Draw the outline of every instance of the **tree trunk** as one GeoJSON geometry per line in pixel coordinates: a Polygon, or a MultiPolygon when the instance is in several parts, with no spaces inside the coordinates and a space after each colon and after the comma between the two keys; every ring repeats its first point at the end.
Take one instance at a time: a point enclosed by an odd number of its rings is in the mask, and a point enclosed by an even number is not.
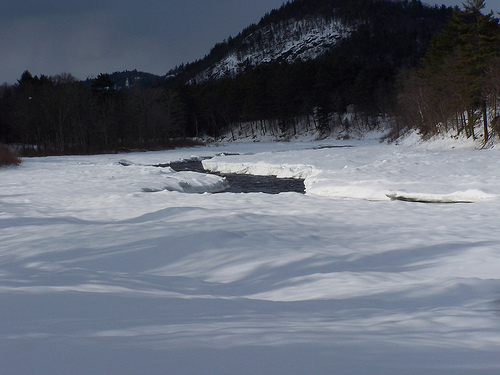
{"type": "Polygon", "coordinates": [[[484,144],[485,142],[485,145],[489,138],[488,124],[487,115],[487,104],[486,100],[484,100],[483,105],[483,118],[484,136],[484,144]]]}

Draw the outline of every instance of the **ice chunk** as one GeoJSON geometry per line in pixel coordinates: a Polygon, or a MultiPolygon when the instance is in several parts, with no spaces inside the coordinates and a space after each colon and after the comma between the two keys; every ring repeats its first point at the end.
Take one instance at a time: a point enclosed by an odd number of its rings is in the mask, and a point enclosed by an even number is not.
{"type": "Polygon", "coordinates": [[[448,194],[438,194],[416,193],[411,193],[400,191],[389,192],[385,195],[392,200],[397,200],[413,202],[432,203],[474,203],[486,199],[495,197],[495,196],[476,189],[472,189],[465,191],[459,191],[448,194]]]}

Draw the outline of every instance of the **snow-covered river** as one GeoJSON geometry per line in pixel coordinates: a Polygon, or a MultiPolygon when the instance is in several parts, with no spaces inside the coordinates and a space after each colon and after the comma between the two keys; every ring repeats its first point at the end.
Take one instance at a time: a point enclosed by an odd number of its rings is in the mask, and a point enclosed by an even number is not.
{"type": "MultiPolygon", "coordinates": [[[[221,174],[225,179],[227,183],[227,188],[221,192],[238,193],[257,193],[276,194],[290,192],[305,193],[304,180],[295,178],[278,178],[274,176],[265,175],[261,176],[243,173],[230,173],[228,174],[221,174]]],[[[211,173],[203,168],[203,164],[201,160],[189,160],[187,161],[175,162],[165,165],[178,172],[185,171],[192,171],[200,173],[211,173]]],[[[164,167],[164,165],[158,165],[158,167],[164,167]]]]}
{"type": "Polygon", "coordinates": [[[500,151],[445,145],[410,146],[349,141],[350,148],[317,147],[347,144],[337,141],[315,142],[238,144],[150,153],[25,159],[19,168],[0,169],[0,374],[338,374],[500,374],[500,151]],[[211,194],[226,189],[222,176],[153,167],[159,163],[204,158],[204,168],[220,173],[243,173],[305,179],[306,194],[292,193],[211,194]],[[400,196],[426,200],[471,203],[429,204],[392,200],[387,196],[400,196]]]}

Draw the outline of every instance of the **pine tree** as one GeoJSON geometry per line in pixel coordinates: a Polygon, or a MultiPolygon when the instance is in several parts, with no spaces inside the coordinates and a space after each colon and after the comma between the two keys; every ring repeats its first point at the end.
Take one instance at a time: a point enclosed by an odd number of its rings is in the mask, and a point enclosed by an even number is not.
{"type": "MultiPolygon", "coordinates": [[[[439,131],[438,124],[442,124],[446,131],[448,123],[455,123],[458,131],[465,130],[467,135],[475,138],[474,127],[482,117],[485,143],[489,136],[487,116],[487,101],[488,93],[485,93],[485,78],[489,61],[500,54],[500,31],[499,20],[493,16],[493,12],[486,14],[481,13],[485,6],[485,0],[467,0],[463,5],[463,10],[455,9],[448,23],[442,32],[434,38],[421,68],[411,74],[412,80],[411,88],[406,90],[403,95],[408,95],[419,99],[418,107],[418,114],[425,125],[424,132],[431,132],[439,131]],[[409,91],[417,87],[428,92],[426,96],[413,95],[409,91]]],[[[401,97],[402,102],[408,101],[401,97]]]]}
{"type": "Polygon", "coordinates": [[[482,88],[483,78],[487,63],[491,58],[498,54],[500,49],[499,28],[498,19],[493,18],[493,12],[484,15],[480,12],[485,8],[485,0],[467,0],[464,4],[464,12],[456,13],[455,26],[458,32],[459,46],[459,50],[461,54],[461,59],[458,63],[457,68],[464,73],[467,84],[466,88],[469,99],[474,107],[480,107],[482,111],[484,133],[485,141],[487,141],[489,135],[487,121],[487,108],[486,100],[483,96],[482,88]]]}

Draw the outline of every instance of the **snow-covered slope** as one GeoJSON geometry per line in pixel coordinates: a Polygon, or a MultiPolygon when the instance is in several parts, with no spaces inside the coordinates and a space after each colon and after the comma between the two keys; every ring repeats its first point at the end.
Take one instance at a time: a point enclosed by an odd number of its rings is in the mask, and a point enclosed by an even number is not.
{"type": "Polygon", "coordinates": [[[228,76],[234,76],[246,70],[247,68],[270,62],[284,62],[291,63],[296,61],[314,59],[322,55],[337,44],[339,40],[350,35],[351,28],[334,19],[327,20],[320,17],[311,18],[292,19],[275,23],[258,28],[245,37],[240,47],[232,50],[218,62],[192,79],[190,83],[198,83],[209,80],[222,78],[228,76]]]}

